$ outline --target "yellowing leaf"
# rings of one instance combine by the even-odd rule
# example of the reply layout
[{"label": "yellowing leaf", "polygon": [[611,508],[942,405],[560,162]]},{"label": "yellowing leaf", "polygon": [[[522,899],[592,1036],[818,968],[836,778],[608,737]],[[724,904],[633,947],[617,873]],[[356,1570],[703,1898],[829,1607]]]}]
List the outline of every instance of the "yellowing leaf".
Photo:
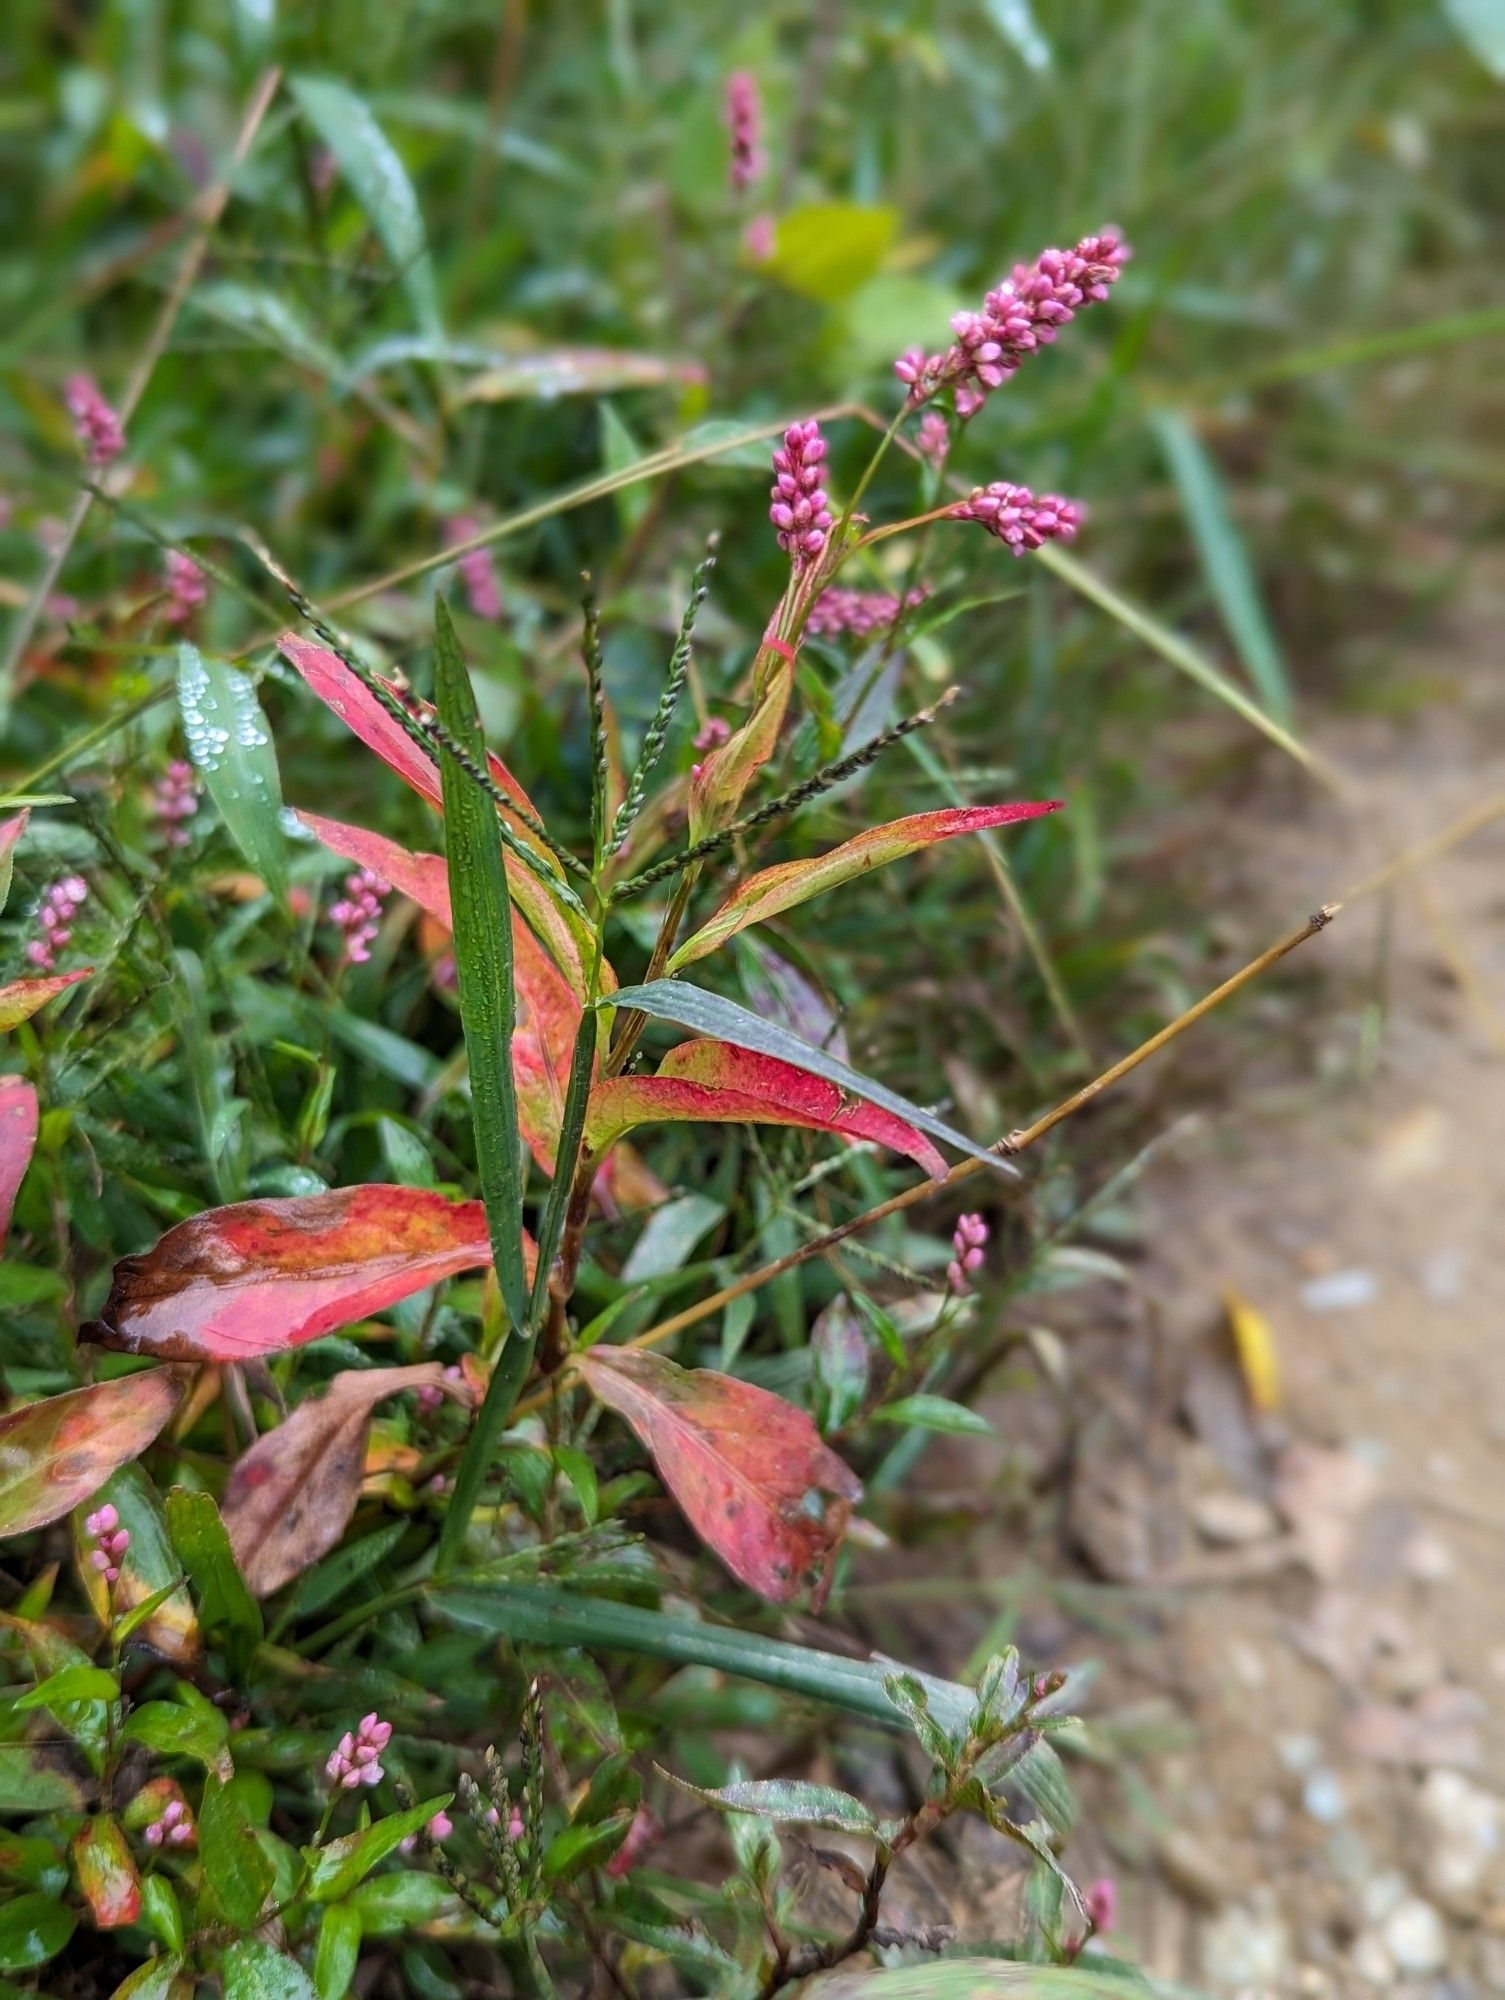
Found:
[{"label": "yellowing leaf", "polygon": [[1251,1403],[1256,1410],[1267,1413],[1279,1407],[1282,1397],[1280,1365],[1271,1330],[1265,1317],[1231,1287],[1224,1290],[1224,1302],[1229,1328]]}]

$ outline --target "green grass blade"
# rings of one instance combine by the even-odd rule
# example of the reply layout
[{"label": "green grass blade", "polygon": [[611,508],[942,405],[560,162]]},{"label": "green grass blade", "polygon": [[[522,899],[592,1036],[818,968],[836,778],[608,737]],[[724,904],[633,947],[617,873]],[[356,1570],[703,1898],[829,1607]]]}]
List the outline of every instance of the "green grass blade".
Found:
[{"label": "green grass blade", "polygon": [[[460,1579],[431,1593],[433,1607],[456,1622],[525,1644],[558,1647],[578,1646],[640,1653],[679,1664],[700,1665],[758,1681],[903,1730],[908,1726],[885,1692],[884,1683],[895,1670],[893,1663],[850,1659],[738,1629],[705,1623],[540,1584]],[[932,1712],[945,1728],[965,1727],[976,1701],[961,1684],[920,1674]]]},{"label": "green grass blade", "polygon": [[1248,552],[1228,511],[1218,467],[1183,412],[1166,409],[1155,412],[1152,423],[1169,466],[1212,596],[1250,680],[1270,715],[1283,725],[1290,725],[1293,709],[1290,681],[1279,644],[1268,618]]},{"label": "green grass blade", "polygon": [[558,1251],[579,1156],[595,1063],[600,1018],[594,1002],[600,960],[592,972],[590,1002],[584,1009],[577,1030],[556,1152],[554,1178],[540,1228],[537,1265],[529,1315],[534,1326],[540,1324],[547,1291],[549,1272]]},{"label": "green grass blade", "polygon": [[1273,718],[1214,666],[1194,645],[1101,579],[1095,572],[1053,543],[1044,545],[1034,558],[1187,676],[1216,697],[1326,785],[1337,786],[1337,776],[1326,762]]},{"label": "green grass blade", "polygon": [[250,676],[219,661],[204,658],[195,646],[184,642],[178,652],[178,699],[188,751],[225,823],[226,828],[248,862],[280,903],[286,904],[288,884],[285,839],[281,825],[282,797],[276,752]]},{"label": "green grass blade", "polygon": [[[440,763],[460,1008],[469,1067],[478,1168],[499,1285],[515,1332],[526,1326],[527,1287],[522,1252],[522,1178],[512,1057],[515,1005],[511,910],[496,814],[489,799],[469,781],[459,759],[441,747]],[[444,600],[435,598],[435,687],[437,710],[450,735],[472,761],[484,767],[485,747],[469,674]]]}]

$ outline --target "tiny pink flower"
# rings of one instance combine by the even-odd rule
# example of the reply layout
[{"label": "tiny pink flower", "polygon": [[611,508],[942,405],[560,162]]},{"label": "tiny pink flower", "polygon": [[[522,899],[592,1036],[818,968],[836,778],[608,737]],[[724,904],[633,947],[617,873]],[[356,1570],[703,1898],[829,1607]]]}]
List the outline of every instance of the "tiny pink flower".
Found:
[{"label": "tiny pink flower", "polygon": [[1117,1921],[1118,1894],[1116,1881],[1109,1876],[1091,1882],[1083,1892],[1084,1913],[1091,1930],[1095,1932],[1111,1932]]},{"label": "tiny pink flower", "polygon": [[726,83],[723,116],[729,139],[729,177],[734,192],[742,193],[763,175],[767,159],[761,145],[761,102],[756,80],[750,72],[742,70],[729,75]]},{"label": "tiny pink flower", "polygon": [[148,1824],[143,1830],[142,1836],[146,1843],[154,1848],[166,1845],[178,1847],[190,1845],[196,1841],[196,1830],[191,1813],[185,1802],[175,1799],[167,1803],[158,1819]]},{"label": "tiny pink flower", "polygon": [[377,1784],[384,1774],[380,1759],[393,1733],[391,1724],[384,1721],[373,1711],[362,1718],[355,1732],[346,1731],[326,1763],[326,1774],[334,1788],[351,1790]]},{"label": "tiny pink flower", "polygon": [[87,884],[81,876],[69,875],[50,885],[41,896],[35,914],[40,933],[26,944],[25,956],[29,963],[41,970],[48,971],[54,969],[58,952],[65,950],[72,937],[72,925],[89,892]]},{"label": "tiny pink flower", "polygon": [[950,431],[946,420],[939,411],[931,410],[926,412],[920,423],[915,440],[917,450],[931,463],[938,466],[943,463],[948,454],[950,446]]},{"label": "tiny pink flower", "polygon": [[636,1810],[625,1838],[606,1864],[605,1873],[610,1879],[619,1879],[629,1873],[662,1836],[663,1830],[661,1822],[649,1808],[640,1804]]},{"label": "tiny pink flower", "polygon": [[719,717],[708,717],[697,732],[693,740],[693,748],[705,752],[719,748],[729,740],[732,732],[729,722]]},{"label": "tiny pink flower", "polygon": [[125,451],[126,442],[119,416],[106,400],[91,375],[80,373],[69,377],[65,387],[65,399],[79,441],[90,463],[102,469]]},{"label": "tiny pink flower", "polygon": [[906,593],[903,599],[891,593],[832,587],[822,592],[811,609],[806,629],[813,636],[834,636],[842,632],[862,637],[893,624],[904,610],[916,608],[929,595],[927,586],[919,586]]},{"label": "tiny pink flower", "polygon": [[390,885],[372,870],[363,868],[345,877],[345,895],[330,905],[327,916],[345,933],[347,958],[354,963],[364,963],[370,959],[370,945],[378,933],[384,898],[390,893]]},{"label": "tiny pink flower", "polygon": [[197,810],[199,795],[198,781],[192,765],[176,758],[169,763],[153,791],[152,803],[159,836],[169,847],[184,848],[190,843],[184,822],[191,819]]},{"label": "tiny pink flower", "polygon": [[773,257],[776,244],[776,224],[771,214],[763,213],[750,219],[743,230],[742,243],[744,251],[749,259],[756,263],[764,263]]},{"label": "tiny pink flower", "polygon": [[164,581],[167,604],[164,616],[169,624],[186,624],[208,598],[208,580],[204,572],[192,558],[176,550],[170,550],[164,559]]},{"label": "tiny pink flower", "polygon": [[1016,557],[1040,547],[1047,540],[1058,538],[1069,541],[1075,537],[1083,518],[1082,508],[1076,503],[1053,494],[1037,495],[1022,485],[999,481],[974,491],[972,495],[948,509],[949,518],[977,522],[1007,546]]},{"label": "tiny pink flower", "polygon": [[[516,1842],[524,1836],[525,1825],[520,1808],[514,1803],[510,1808],[506,1831],[506,1836],[509,1841]],[[485,1816],[487,1823],[494,1827],[501,1826],[499,1810],[493,1805],[488,1810]]]},{"label": "tiny pink flower", "polygon": [[771,491],[770,518],[777,531],[778,545],[788,553],[797,570],[822,555],[833,520],[821,481],[826,446],[816,419],[790,425],[773,457],[775,483]]},{"label": "tiny pink flower", "polygon": [[974,1212],[964,1214],[958,1218],[952,1241],[952,1258],[947,1267],[948,1284],[953,1294],[963,1296],[970,1290],[973,1277],[984,1261],[984,1251],[990,1232],[982,1216]]},{"label": "tiny pink flower", "polygon": [[[498,622],[502,619],[504,606],[490,551],[481,548],[472,550],[457,559],[456,569],[465,589],[470,609],[475,616],[489,622]],[[446,539],[454,543],[469,540],[482,531],[482,523],[474,517],[462,515],[451,518],[447,526]]]},{"label": "tiny pink flower", "polygon": [[113,1504],[109,1503],[86,1516],[84,1527],[93,1545],[88,1554],[89,1565],[112,1587],[118,1579],[121,1564],[129,1547],[131,1538],[129,1532],[121,1527],[118,1512]]},{"label": "tiny pink flower", "polygon": [[[441,1841],[449,1837],[453,1832],[453,1821],[442,1808],[429,1820],[425,1829],[430,1838],[436,1841]],[[399,1851],[405,1854],[413,1853],[417,1845],[417,1835],[409,1835],[399,1842]]]}]

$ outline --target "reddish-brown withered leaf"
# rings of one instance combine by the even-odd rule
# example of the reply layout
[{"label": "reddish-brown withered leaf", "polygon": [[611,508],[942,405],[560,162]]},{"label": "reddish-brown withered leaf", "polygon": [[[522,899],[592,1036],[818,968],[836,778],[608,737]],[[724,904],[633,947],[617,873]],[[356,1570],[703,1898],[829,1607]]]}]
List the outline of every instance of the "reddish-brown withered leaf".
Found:
[{"label": "reddish-brown withered leaf", "polygon": [[624,1418],[650,1453],[658,1472],[696,1532],[736,1577],[770,1601],[789,1602],[809,1586],[817,1609],[829,1584],[830,1564],[863,1488],[848,1466],[823,1443],[809,1415],[767,1391],[711,1370],[686,1370],[656,1354],[627,1348],[597,1347],[580,1358],[579,1368],[596,1397]]},{"label": "reddish-brown withered leaf", "polygon": [[[185,1360],[238,1361],[292,1347],[375,1313],[459,1271],[492,1263],[483,1205],[397,1185],[369,1184],[307,1196],[249,1201],[206,1211],[170,1229],[151,1250],[119,1262],[101,1318],[87,1329],[87,1337],[109,1347]],[[524,1260],[531,1266],[536,1248],[525,1237]]]},{"label": "reddish-brown withered leaf", "polygon": [[170,1371],[158,1370],[75,1389],[0,1416],[0,1536],[9,1536],[48,1524],[90,1497],[122,1465],[136,1458],[157,1436],[179,1401],[180,1387]]},{"label": "reddish-brown withered leaf", "polygon": [[473,1398],[464,1383],[448,1383],[438,1362],[388,1369],[337,1373],[323,1394],[303,1403],[288,1418],[253,1444],[233,1467],[221,1503],[222,1515],[246,1581],[258,1597],[272,1593],[334,1548],[340,1540],[358,1501],[373,1410],[379,1402],[404,1390],[421,1387],[443,1388],[468,1404]]},{"label": "reddish-brown withered leaf", "polygon": [[121,1927],[135,1922],[142,1911],[142,1894],[140,1878],[126,1838],[118,1822],[106,1813],[86,1821],[72,1842],[72,1855],[79,1885],[96,1927],[101,1930]]},{"label": "reddish-brown withered leaf", "polygon": [[16,1196],[31,1159],[38,1131],[38,1101],[33,1086],[24,1078],[12,1075],[0,1078],[0,1248],[6,1239]]},{"label": "reddish-brown withered leaf", "polygon": [[585,1139],[598,1152],[635,1126],[656,1122],[766,1123],[823,1130],[884,1145],[915,1160],[933,1179],[945,1175],[946,1163],[933,1144],[907,1121],[880,1107],[851,1098],[831,1082],[779,1059],[714,1039],[696,1038],[670,1049],[653,1077],[627,1075],[606,1079],[591,1088]]},{"label": "reddish-brown withered leaf", "polygon": [[91,966],[65,973],[16,980],[0,986],[0,1032],[8,1032],[27,1020],[52,998],[91,975],[95,968]]}]

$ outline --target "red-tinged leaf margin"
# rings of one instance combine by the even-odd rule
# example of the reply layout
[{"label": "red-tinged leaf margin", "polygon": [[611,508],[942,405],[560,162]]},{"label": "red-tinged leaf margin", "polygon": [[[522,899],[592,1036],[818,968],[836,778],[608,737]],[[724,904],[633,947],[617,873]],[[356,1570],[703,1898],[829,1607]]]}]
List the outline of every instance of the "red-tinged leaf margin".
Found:
[{"label": "red-tinged leaf margin", "polygon": [[[420,796],[442,813],[442,786],[438,762],[413,741],[351,669],[332,650],[284,632],[277,645],[315,695]],[[546,885],[511,854],[504,857],[510,892],[578,995],[583,996],[592,941],[588,925],[553,899]],[[487,765],[495,784],[535,818],[539,817],[528,796],[495,753],[487,751]],[[523,819],[508,811],[500,814],[517,837],[554,867],[553,859]],[[373,676],[419,720],[429,719],[434,710],[378,676]]]},{"label": "red-tinged leaf margin", "polygon": [[72,1842],[71,1853],[79,1885],[97,1930],[116,1929],[136,1922],[142,1911],[141,1881],[126,1836],[112,1815],[102,1814],[86,1821]]},{"label": "red-tinged leaf margin", "polygon": [[851,1469],[822,1440],[808,1414],[761,1388],[711,1370],[685,1370],[661,1355],[629,1348],[598,1347],[581,1356],[576,1364],[594,1395],[626,1421],[653,1458],[656,1469],[697,1534],[739,1580],[771,1602],[791,1602],[808,1587],[817,1610],[829,1588],[832,1561],[863,1487]]},{"label": "red-tinged leaf margin", "polygon": [[31,979],[20,979],[0,986],[0,1032],[9,1032],[33,1015],[53,997],[92,975],[95,967],[87,966],[73,971]]},{"label": "red-tinged leaf margin", "polygon": [[[84,1330],[87,1337],[109,1347],[183,1360],[236,1361],[293,1347],[376,1313],[460,1270],[488,1267],[492,1261],[484,1209],[479,1201],[455,1201],[429,1190],[376,1183],[303,1196],[250,1201],[205,1211],[169,1230],[151,1250],[119,1262],[101,1318]],[[535,1246],[523,1236],[524,1264],[531,1269]]]},{"label": "red-tinged leaf margin", "polygon": [[694,1039],[669,1050],[654,1077],[620,1076],[599,1082],[592,1091],[585,1138],[592,1152],[599,1152],[637,1125],[656,1122],[748,1122],[800,1127],[878,1143],[911,1158],[933,1179],[947,1172],[944,1157],[919,1130],[891,1112],[848,1096],[838,1086],[780,1059],[711,1039]]},{"label": "red-tinged leaf margin", "polygon": [[269,1596],[338,1545],[359,1500],[368,1438],[375,1406],[391,1396],[419,1387],[440,1389],[469,1406],[475,1400],[467,1383],[447,1381],[440,1362],[404,1367],[341,1371],[321,1394],[306,1401],[248,1448],[232,1467],[221,1503],[222,1517],[246,1583],[256,1597]]},{"label": "red-tinged leaf margin", "polygon": [[758,872],[739,885],[710,920],[681,944],[665,967],[669,974],[717,949],[737,933],[900,858],[959,835],[1035,819],[1058,811],[1065,801],[1053,800],[934,810],[868,829],[823,855],[782,863]]},{"label": "red-tinged leaf margin", "polygon": [[16,1196],[29,1165],[37,1138],[39,1115],[36,1091],[29,1081],[17,1075],[0,1076],[0,1249],[6,1241]]},{"label": "red-tinged leaf margin", "polygon": [[182,1389],[170,1370],[154,1370],[73,1390],[28,1405],[0,1417],[0,1538],[48,1525],[94,1495],[115,1470],[137,1457],[153,1442],[177,1406]]}]

